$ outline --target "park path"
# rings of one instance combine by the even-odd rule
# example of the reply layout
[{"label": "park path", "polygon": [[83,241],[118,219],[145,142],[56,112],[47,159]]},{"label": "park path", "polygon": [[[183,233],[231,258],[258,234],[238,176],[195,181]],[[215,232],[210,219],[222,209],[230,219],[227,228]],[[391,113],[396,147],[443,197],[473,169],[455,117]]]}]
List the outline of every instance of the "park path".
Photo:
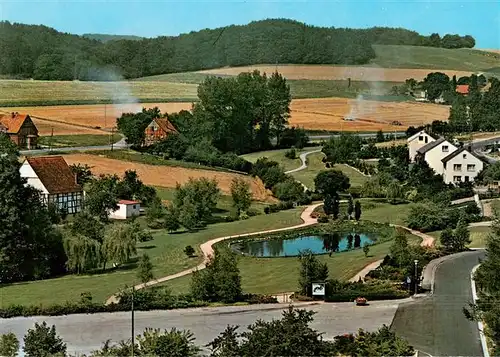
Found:
[{"label": "park path", "polygon": [[314,153],[318,153],[322,151],[323,150],[319,149],[317,150],[309,151],[301,153],[299,156],[300,159],[302,163],[300,167],[284,172],[287,174],[295,173],[296,172],[303,170],[307,168],[307,156]]},{"label": "park path", "polygon": [[[136,285],[134,288],[138,290],[187,275],[191,274],[196,271],[204,269],[211,256],[214,254],[213,245],[222,241],[235,238],[244,237],[290,230],[306,227],[317,223],[317,219],[311,217],[311,213],[319,206],[324,203],[316,203],[308,206],[304,209],[301,215],[302,223],[297,225],[276,229],[254,232],[237,235],[228,236],[216,238],[206,242],[200,245],[200,248],[204,256],[203,262],[192,268],[170,275],[144,283]],[[107,299],[106,304],[117,303],[118,299],[117,295],[113,295]]]}]

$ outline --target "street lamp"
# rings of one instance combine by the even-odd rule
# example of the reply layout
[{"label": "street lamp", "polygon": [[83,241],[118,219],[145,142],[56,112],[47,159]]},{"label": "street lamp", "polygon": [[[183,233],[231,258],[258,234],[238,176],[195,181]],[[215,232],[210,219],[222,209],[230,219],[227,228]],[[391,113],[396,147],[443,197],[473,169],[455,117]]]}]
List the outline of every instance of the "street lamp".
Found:
[{"label": "street lamp", "polygon": [[417,294],[418,280],[418,260],[415,259],[414,261],[415,267],[415,294]]},{"label": "street lamp", "polygon": [[134,296],[135,288],[136,287],[132,286],[131,306],[131,343],[132,341],[131,349],[131,353],[132,357],[134,357],[134,336]]}]

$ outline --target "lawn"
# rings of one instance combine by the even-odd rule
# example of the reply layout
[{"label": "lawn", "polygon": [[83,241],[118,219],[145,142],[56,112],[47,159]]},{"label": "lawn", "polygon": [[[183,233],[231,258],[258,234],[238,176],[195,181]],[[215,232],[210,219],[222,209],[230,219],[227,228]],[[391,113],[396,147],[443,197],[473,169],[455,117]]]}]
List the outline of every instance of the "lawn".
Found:
[{"label": "lawn", "polygon": [[[486,243],[486,239],[491,232],[491,227],[480,226],[478,227],[469,227],[471,241],[470,248],[484,248]],[[440,245],[440,235],[442,231],[435,231],[427,233],[435,238],[436,238],[436,244]]]},{"label": "lawn", "polygon": [[290,149],[273,150],[257,152],[241,155],[241,157],[253,163],[257,161],[260,158],[267,157],[269,160],[278,162],[282,166],[285,171],[288,171],[297,168],[301,166],[301,161],[299,158],[300,153],[322,149],[319,147],[308,147],[296,150],[297,158],[293,159],[286,158],[285,153]]},{"label": "lawn", "polygon": [[[304,207],[279,212],[269,215],[259,215],[243,221],[213,224],[198,232],[169,234],[165,231],[154,231],[154,240],[138,244],[138,254],[148,253],[154,266],[153,272],[156,277],[160,277],[178,272],[196,265],[202,260],[199,248],[200,244],[214,238],[276,228],[286,227],[301,223],[300,215]],[[102,274],[76,276],[72,275],[48,280],[14,284],[2,287],[0,291],[0,308],[13,304],[41,304],[62,303],[66,301],[76,301],[80,299],[80,294],[84,292],[91,292],[94,301],[103,301],[124,286],[138,283],[136,263],[132,263],[122,269]],[[197,249],[198,258],[187,258],[183,251],[186,245],[191,245]]]},{"label": "lawn", "polygon": [[117,142],[123,137],[118,134],[109,135],[85,134],[81,134],[79,135],[63,135],[45,136],[41,136],[38,140],[38,144],[44,146],[51,146],[52,148],[65,147],[95,146],[100,146],[109,145]]},{"label": "lawn", "polygon": [[[291,174],[295,179],[301,182],[309,188],[314,190],[314,179],[318,173],[327,169],[322,161],[324,154],[320,152],[307,155],[307,168],[305,169]],[[352,187],[359,187],[363,185],[369,178],[350,167],[343,164],[339,164],[335,165],[334,169],[342,171],[345,175],[349,177],[350,181]]]},{"label": "lawn", "polygon": [[[295,291],[297,287],[300,265],[297,257],[267,258],[256,258],[245,256],[239,258],[238,265],[242,279],[242,287],[245,292],[267,294],[275,294]],[[375,261],[382,259],[388,254],[392,241],[382,243],[371,246],[369,256],[365,257],[361,249],[333,254],[331,257],[328,255],[317,255],[319,260],[327,263],[329,270],[329,277],[341,280],[348,280],[354,276],[367,265]],[[189,292],[189,285],[191,280],[191,276],[186,276],[161,284],[172,290],[173,294]],[[415,244],[419,243],[421,239],[413,235],[409,235],[409,242]]]}]

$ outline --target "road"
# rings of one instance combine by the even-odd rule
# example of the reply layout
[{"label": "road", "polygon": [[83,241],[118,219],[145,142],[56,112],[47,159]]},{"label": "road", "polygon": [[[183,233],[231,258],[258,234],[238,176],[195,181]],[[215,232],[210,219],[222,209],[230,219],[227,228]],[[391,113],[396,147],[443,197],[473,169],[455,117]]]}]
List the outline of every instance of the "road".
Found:
[{"label": "road", "polygon": [[[260,305],[232,307],[185,309],[180,310],[135,312],[135,330],[137,335],[147,327],[166,329],[174,327],[181,329],[189,329],[196,335],[196,344],[203,346],[212,340],[229,325],[236,325],[245,327],[259,319],[268,321],[281,316],[284,305],[272,304],[274,305]],[[0,333],[14,332],[22,344],[22,337],[35,322],[46,321],[49,325],[54,324],[58,333],[67,344],[69,353],[77,354],[88,353],[99,348],[106,339],[117,341],[129,338],[131,331],[130,313],[126,312],[86,315],[73,315],[57,317],[24,317],[0,320]],[[337,335],[349,332],[356,332],[360,328],[372,331],[376,330],[384,324],[389,326],[397,309],[398,301],[380,302],[372,302],[370,306],[356,307],[352,303],[310,304],[300,307],[317,312],[312,327],[317,330],[325,333],[324,338],[330,339]]]},{"label": "road", "polygon": [[434,293],[428,297],[400,305],[395,316],[392,327],[399,335],[405,338],[417,349],[434,356],[483,356],[476,323],[468,321],[465,317],[462,310],[472,299],[470,276],[472,268],[478,264],[478,260],[484,258],[485,254],[484,250],[480,250],[458,255],[441,263],[437,268],[435,275]]}]

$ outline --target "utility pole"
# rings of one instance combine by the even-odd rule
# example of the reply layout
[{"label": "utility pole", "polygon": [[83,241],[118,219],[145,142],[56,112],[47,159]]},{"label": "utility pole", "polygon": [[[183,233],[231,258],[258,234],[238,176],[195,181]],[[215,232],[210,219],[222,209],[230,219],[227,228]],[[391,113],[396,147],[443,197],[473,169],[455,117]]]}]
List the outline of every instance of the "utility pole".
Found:
[{"label": "utility pole", "polygon": [[51,129],[51,137],[49,143],[49,151],[53,150],[52,149],[53,135],[53,126]]},{"label": "utility pole", "polygon": [[112,127],[111,130],[111,135],[110,139],[111,143],[111,151],[113,151],[113,145],[114,145],[113,141],[114,127]]},{"label": "utility pole", "polygon": [[135,338],[134,325],[134,296],[135,288],[136,287],[132,286],[131,309],[131,340],[132,344],[131,347],[131,356],[134,357]]},{"label": "utility pole", "polygon": [[415,295],[417,294],[418,290],[418,260],[414,260],[415,268]]}]

